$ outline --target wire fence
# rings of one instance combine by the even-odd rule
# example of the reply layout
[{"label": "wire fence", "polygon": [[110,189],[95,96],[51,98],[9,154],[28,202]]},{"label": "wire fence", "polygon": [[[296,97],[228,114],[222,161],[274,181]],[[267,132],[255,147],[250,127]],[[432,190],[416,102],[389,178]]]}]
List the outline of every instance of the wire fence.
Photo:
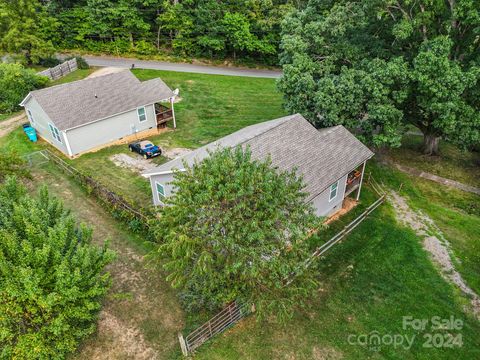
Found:
[{"label": "wire fence", "polygon": [[127,222],[135,221],[137,225],[147,231],[150,231],[150,220],[154,219],[154,214],[146,209],[137,207],[129,202],[120,195],[114,192],[98,181],[90,176],[85,174],[68,163],[50,150],[46,149],[29,154],[26,158],[29,164],[32,165],[35,158],[41,157],[42,161],[36,163],[37,165],[49,160],[51,162],[61,170],[71,176],[86,189],[89,194],[94,194],[96,198],[106,205],[111,211],[115,211],[117,215]]},{"label": "wire fence", "polygon": [[[231,327],[254,311],[254,305],[248,305],[235,300],[205,323],[194,330],[184,337],[180,332],[178,336],[183,355],[187,356],[193,353],[196,349],[216,335]],[[96,180],[89,176],[84,174],[52,152],[48,150],[42,150],[28,155],[27,159],[30,165],[35,157],[41,158],[41,162],[50,161],[58,167],[72,176],[76,179],[83,185],[89,188],[100,199],[115,208],[120,207],[134,218],[139,220],[148,227],[150,217],[135,208],[119,195],[114,193]],[[314,260],[320,257],[343,239],[355,229],[372,212],[386,200],[387,193],[383,185],[379,184],[370,174],[366,181],[379,196],[379,197],[358,216],[335,235],[326,242],[317,248],[305,261],[296,272],[290,275],[286,280],[284,286],[289,286],[301,272],[307,271]]]}]

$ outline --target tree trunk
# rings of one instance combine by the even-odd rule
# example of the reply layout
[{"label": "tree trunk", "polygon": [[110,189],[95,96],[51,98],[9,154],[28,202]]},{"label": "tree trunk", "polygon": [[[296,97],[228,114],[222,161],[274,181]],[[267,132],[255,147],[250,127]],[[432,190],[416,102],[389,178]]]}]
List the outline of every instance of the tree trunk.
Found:
[{"label": "tree trunk", "polygon": [[134,44],[133,33],[129,33],[129,37],[131,49],[134,49]]},{"label": "tree trunk", "polygon": [[423,153],[426,155],[439,155],[439,142],[441,138],[433,134],[424,134]]}]

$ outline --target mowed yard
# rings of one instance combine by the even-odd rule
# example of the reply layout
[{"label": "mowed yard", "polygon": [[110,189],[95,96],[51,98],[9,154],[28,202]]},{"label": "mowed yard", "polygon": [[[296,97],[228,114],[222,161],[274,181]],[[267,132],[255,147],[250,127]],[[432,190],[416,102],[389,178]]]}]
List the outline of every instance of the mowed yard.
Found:
[{"label": "mowed yard", "polygon": [[[387,202],[377,209],[351,234],[320,261],[321,275],[317,296],[308,300],[310,308],[304,311],[299,311],[284,325],[271,323],[257,323],[254,318],[248,319],[199,350],[197,359],[388,359],[473,359],[480,358],[479,320],[475,318],[468,304],[469,299],[461,294],[459,290],[441,276],[439,270],[423,247],[422,241],[412,229],[400,223],[391,203]],[[425,180],[419,180],[372,161],[365,170],[390,189],[396,191],[407,199],[411,207],[427,212],[436,223],[452,246],[452,250],[458,261],[457,268],[472,288],[479,292],[478,279],[480,275],[479,245],[480,213],[472,209],[480,200],[479,196],[462,193]],[[435,316],[446,318],[453,317],[462,321],[463,325],[460,331],[403,328],[403,316],[429,320]],[[332,224],[319,237],[326,240],[351,220],[378,196],[366,185],[359,207]],[[370,343],[359,343],[354,335],[415,336],[412,346],[408,347],[406,341],[396,346],[392,344],[377,347]],[[461,334],[462,344],[458,347],[427,347],[428,334],[443,336]]]},{"label": "mowed yard", "polygon": [[[143,81],[160,76],[172,89],[179,88],[181,101],[175,104],[177,128],[148,139],[164,148],[196,148],[249,125],[287,115],[282,107],[282,99],[273,79],[267,79],[185,73],[149,70],[134,70],[134,74]],[[116,154],[130,154],[126,145],[119,145],[106,148],[94,153],[90,153],[73,160],[68,160],[71,164],[86,173],[91,175],[136,205],[145,207],[151,204],[149,182],[133,170],[115,165],[110,158]],[[23,132],[19,128],[8,138],[3,141],[3,146],[16,149],[23,153],[43,148],[47,145],[41,142],[37,145],[26,142]],[[63,82],[77,80],[90,74],[92,70],[78,70],[82,73],[75,72],[59,81]],[[163,156],[150,161],[159,164],[168,160]]]},{"label": "mowed yard", "polygon": [[[195,357],[201,359],[456,359],[480,359],[480,322],[465,308],[468,302],[453,285],[443,279],[414,231],[398,222],[392,204],[386,203],[379,208],[346,239],[321,260],[320,286],[316,296],[308,301],[311,307],[304,311],[296,311],[293,318],[282,326],[271,320],[261,323],[250,317],[201,348]],[[112,247],[120,254],[111,269],[114,278],[113,289],[107,300],[100,322],[99,332],[83,345],[76,357],[83,359],[100,358],[156,358],[165,359],[181,357],[175,337],[177,330],[193,328],[201,323],[201,317],[182,313],[174,293],[164,281],[162,272],[146,270],[141,259],[148,249],[140,238],[130,233],[96,205],[94,200],[61,173],[51,167],[35,174],[35,185],[45,182],[85,221],[94,225],[97,239],[110,238]],[[179,88],[182,100],[176,104],[178,129],[152,138],[164,147],[195,148],[248,125],[282,116],[281,99],[273,80],[191,74],[144,70],[134,70],[135,74],[143,80],[159,76],[172,88]],[[402,182],[402,194],[412,208],[424,211],[432,218],[450,243],[458,261],[457,268],[473,289],[480,292],[479,241],[480,217],[478,196],[464,193],[424,180],[419,180],[372,161],[366,169],[389,188],[397,190]],[[129,153],[125,146],[115,146],[70,161],[73,165],[90,174],[126,197],[142,204],[150,202],[149,184],[135,172],[115,165],[109,158],[117,153]],[[426,330],[402,329],[402,316],[410,316],[421,319],[429,319],[433,316],[447,318],[451,315],[463,321],[462,335],[463,345],[458,348],[424,348]],[[372,333],[416,336],[411,349],[391,345],[373,349],[368,345],[349,343],[349,336]],[[28,143],[20,129],[0,140],[0,147],[15,149],[23,154],[42,148],[46,145]],[[366,186],[359,207],[330,226],[320,237],[325,239],[342,227],[375,198],[375,194]],[[457,165],[458,178],[473,178],[470,160],[466,166]],[[398,158],[408,158],[408,153],[398,150]],[[465,159],[462,153],[455,153],[460,159]],[[468,153],[472,160],[477,155]]]}]

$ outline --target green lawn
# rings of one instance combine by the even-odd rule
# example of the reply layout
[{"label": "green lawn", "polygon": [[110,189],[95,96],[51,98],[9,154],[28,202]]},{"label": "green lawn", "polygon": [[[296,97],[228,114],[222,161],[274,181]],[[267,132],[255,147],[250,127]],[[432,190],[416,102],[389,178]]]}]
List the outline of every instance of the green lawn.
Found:
[{"label": "green lawn", "polygon": [[[267,79],[185,73],[149,70],[135,70],[134,74],[142,80],[146,80],[160,76],[172,89],[179,88],[182,100],[175,105],[177,124],[177,130],[164,133],[149,139],[162,146],[195,148],[229,134],[246,126],[284,116],[281,94],[276,90],[274,79]],[[151,202],[151,195],[148,181],[132,170],[118,167],[108,157],[120,153],[129,153],[126,145],[107,147],[95,153],[90,153],[73,160],[68,160],[71,164],[84,172],[93,176],[130,201],[140,206],[149,206]],[[22,153],[27,153],[46,146],[52,150],[52,147],[42,142],[31,144],[19,129],[0,141],[0,145],[15,148]],[[78,80],[87,76],[96,69],[78,70],[54,82],[56,84]],[[153,160],[159,164],[168,160],[163,157]]]},{"label": "green lawn", "polygon": [[440,176],[468,184],[473,186],[480,187],[480,153],[476,152],[462,151],[453,145],[443,140],[440,141],[440,156],[426,156],[422,154],[421,149],[423,137],[421,136],[406,134],[403,139],[401,148],[395,149],[388,150],[388,156],[398,163],[407,166],[419,169]]},{"label": "green lawn", "polygon": [[406,196],[412,208],[423,211],[432,219],[451,245],[454,255],[460,260],[456,265],[457,269],[468,283],[476,292],[480,294],[480,196],[440,185],[431,181],[410,176],[388,167],[374,166],[372,170],[377,178],[392,188],[397,189],[403,182],[401,194]]},{"label": "green lawn", "polygon": [[[310,300],[311,308],[306,311],[297,311],[292,319],[284,327],[273,322],[257,323],[253,316],[201,348],[195,358],[204,359],[326,359],[330,358],[359,359],[371,358],[406,359],[467,359],[480,358],[480,323],[464,312],[463,306],[465,302],[454,287],[443,279],[423,249],[420,240],[413,231],[397,223],[390,205],[386,204],[379,208],[346,239],[332,250],[321,262],[321,286],[316,296]],[[182,100],[176,106],[178,129],[153,138],[163,146],[195,148],[248,125],[282,116],[281,99],[273,80],[142,70],[134,70],[135,74],[143,80],[159,76],[173,88],[179,87]],[[479,197],[448,188],[426,180],[417,179],[371,161],[366,170],[389,187],[397,190],[402,182],[402,195],[407,196],[411,207],[425,212],[433,219],[452,245],[452,250],[459,260],[458,269],[473,289],[480,291],[479,247],[480,212]],[[150,204],[150,192],[147,182],[136,173],[116,166],[108,159],[111,155],[126,151],[126,146],[114,146],[70,161],[77,167],[95,176],[101,181],[126,197],[146,204]],[[391,155],[411,166],[433,172],[436,168],[440,175],[467,182],[476,179],[471,166],[476,160],[475,154],[465,154],[444,143],[441,148],[443,156],[434,161],[424,158],[415,151],[419,139],[407,137],[404,149],[391,151]],[[464,323],[461,333],[464,344],[461,348],[432,349],[423,347],[425,331],[416,332],[402,329],[402,315],[423,319],[435,316],[460,318]],[[381,335],[390,334],[416,335],[412,349],[394,348],[392,344],[375,351],[366,346],[348,344],[349,334],[367,334],[377,330]],[[335,222],[318,236],[311,239],[312,248],[335,233],[373,200],[376,196],[365,186],[360,204],[354,211]],[[0,147],[10,147],[24,154],[47,145],[29,143],[20,129],[0,140]],[[180,357],[178,347],[169,346],[163,357],[170,358]],[[190,315],[187,320],[188,330],[201,323],[200,317]],[[155,326],[147,324],[153,340],[157,342]],[[164,157],[154,161],[163,162]]]},{"label": "green lawn", "polygon": [[[177,124],[177,130],[164,133],[149,139],[162,146],[195,148],[229,134],[246,126],[286,115],[281,105],[282,99],[275,86],[275,79],[260,79],[240,77],[147,70],[135,70],[134,72],[142,81],[160,76],[172,89],[179,88],[182,100],[175,105]],[[151,195],[148,181],[133,171],[118,167],[108,157],[118,153],[129,153],[126,144],[103,149],[97,152],[83,155],[76,159],[70,161],[73,165],[81,170],[90,174],[132,202],[144,206],[151,205]],[[162,157],[152,160],[159,164],[168,160]]]},{"label": "green lawn", "polygon": [[11,113],[6,113],[0,114],[0,122],[6,120],[10,118],[21,114],[22,112],[23,111],[19,111]]},{"label": "green lawn", "polygon": [[268,79],[186,73],[150,70],[133,70],[134,74],[143,81],[157,77],[161,77],[172,89],[178,88],[180,91],[179,95],[182,100],[175,105],[175,109],[177,121],[177,131],[164,133],[152,139],[169,146],[195,148],[208,143],[238,130],[246,126],[286,115],[281,105],[282,101],[281,95],[276,89],[274,79]]},{"label": "green lawn", "polygon": [[91,67],[88,69],[79,69],[75,71],[70,73],[63,77],[59,79],[53,81],[48,85],[50,86],[62,84],[75,81],[84,79],[85,78],[89,75],[99,69],[96,67]]},{"label": "green lawn", "polygon": [[56,196],[62,198],[66,207],[71,210],[77,220],[93,228],[93,239],[98,245],[108,240],[108,246],[117,253],[112,265],[107,266],[112,278],[111,289],[102,304],[103,311],[100,315],[98,331],[84,341],[77,352],[68,358],[79,360],[96,359],[101,354],[103,359],[128,359],[143,352],[153,359],[165,359],[178,348],[177,332],[183,328],[184,315],[175,292],[165,280],[165,273],[146,266],[142,258],[151,248],[140,234],[133,233],[107,213],[92,196],[88,195],[75,181],[61,172],[51,163],[33,167],[32,179],[29,183],[32,193],[37,191],[42,184],[47,184],[49,191]]},{"label": "green lawn", "polygon": [[[258,323],[252,317],[212,341],[200,349],[195,358],[200,359],[368,359],[471,359],[480,357],[479,322],[463,312],[462,303],[453,287],[443,280],[432,264],[413,231],[398,224],[388,203],[375,210],[342,244],[336,247],[322,260],[320,286],[317,296],[310,301],[311,309],[299,312],[284,326],[272,322]],[[460,332],[463,338],[463,347],[451,349],[423,348],[424,336],[428,331],[416,331],[402,328],[403,315],[421,319],[429,319],[434,316],[445,318],[451,316],[463,320],[464,326]],[[367,346],[349,343],[349,335],[369,334],[376,331],[382,336],[386,334],[416,336],[411,350],[386,345],[378,349],[372,349]]]}]

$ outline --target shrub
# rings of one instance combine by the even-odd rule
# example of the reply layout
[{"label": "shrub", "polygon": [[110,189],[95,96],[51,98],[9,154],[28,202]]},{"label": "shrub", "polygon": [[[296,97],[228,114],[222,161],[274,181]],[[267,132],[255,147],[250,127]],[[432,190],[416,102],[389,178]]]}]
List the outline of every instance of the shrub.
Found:
[{"label": "shrub", "polygon": [[180,290],[180,297],[189,309],[208,307],[212,309],[217,308],[237,299],[255,303],[259,315],[271,313],[281,317],[290,315],[294,305],[301,305],[314,288],[315,271],[304,272],[296,277],[294,286],[286,286],[286,278],[298,270],[310,254],[309,244],[306,240],[311,229],[320,227],[321,220],[315,216],[311,204],[305,202],[304,183],[292,172],[280,172],[273,168],[270,161],[252,161],[250,152],[239,148],[218,150],[202,162],[175,174],[173,184],[176,189],[175,195],[166,200],[168,206],[164,207],[157,222],[160,245],[152,257],[159,256],[169,274],[167,279]]},{"label": "shrub", "polygon": [[86,60],[82,57],[78,55],[74,56],[72,56],[65,59],[66,60],[70,60],[75,58],[77,62],[77,65],[78,69],[89,69],[90,67]]},{"label": "shrub", "polygon": [[29,177],[30,173],[26,167],[25,161],[15,152],[0,151],[0,182],[4,180],[6,176],[13,175],[21,177]]},{"label": "shrub", "polygon": [[49,68],[54,67],[60,64],[61,62],[60,60],[55,57],[46,57],[48,58],[43,58],[39,60],[38,64],[45,67]]},{"label": "shrub", "polygon": [[76,349],[80,341],[94,332],[96,317],[109,284],[109,275],[104,272],[104,268],[113,259],[113,253],[104,246],[100,247],[92,245],[92,231],[84,226],[77,227],[75,220],[58,199],[51,197],[45,186],[39,191],[38,199],[28,196],[26,189],[13,178],[9,178],[0,188],[0,300],[0,358],[5,359],[15,358],[22,359],[60,359]]},{"label": "shrub", "polygon": [[25,69],[22,65],[13,63],[0,63],[0,112],[10,112],[20,109],[19,104],[26,95],[31,91],[45,86],[49,82],[48,77],[37,75],[35,71],[31,69]]},{"label": "shrub", "polygon": [[157,51],[156,47],[152,44],[144,40],[141,40],[136,43],[134,51],[139,54],[144,55],[152,55],[156,53]]}]

